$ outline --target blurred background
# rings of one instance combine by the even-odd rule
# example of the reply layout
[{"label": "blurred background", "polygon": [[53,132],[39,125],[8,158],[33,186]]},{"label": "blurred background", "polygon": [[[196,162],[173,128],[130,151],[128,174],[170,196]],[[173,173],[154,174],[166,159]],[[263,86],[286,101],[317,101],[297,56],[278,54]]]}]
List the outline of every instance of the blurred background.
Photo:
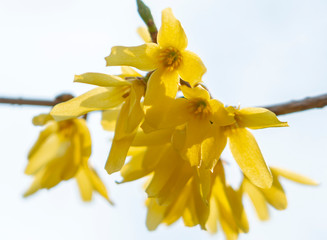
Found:
[{"label": "blurred background", "polygon": [[[203,80],[214,97],[229,105],[254,106],[263,106],[321,94],[327,92],[327,2],[323,0],[266,0],[229,1],[225,0],[164,0],[162,1],[144,1],[151,9],[158,27],[160,26],[161,10],[171,6],[176,17],[181,21],[189,40],[188,49],[198,54],[203,60],[208,70]],[[223,239],[223,234],[212,235],[197,228],[186,228],[181,221],[170,227],[161,226],[154,232],[147,231],[145,224],[146,210],[144,204],[145,194],[142,190],[143,181],[119,185],[114,184],[120,178],[119,174],[108,176],[103,168],[109,151],[112,134],[101,130],[99,113],[90,114],[88,121],[94,145],[91,161],[107,185],[110,196],[115,203],[114,208],[97,195],[91,203],[82,203],[74,180],[62,183],[50,191],[43,190],[27,199],[21,197],[33,179],[23,173],[27,160],[27,154],[42,128],[33,126],[31,120],[33,116],[51,111],[49,107],[39,107],[0,105],[1,116],[0,133],[1,166],[0,171],[0,239],[31,239],[35,240],[70,239]],[[133,46],[143,43],[136,33],[136,28],[144,25],[137,13],[135,0],[55,0],[9,0],[0,0],[0,96],[52,99],[59,94],[68,92],[78,96],[93,87],[73,82],[73,75],[88,72],[118,73],[118,68],[106,68],[104,59],[110,52],[111,47],[117,45]],[[287,121],[291,127],[253,131],[268,164],[293,170],[310,177],[321,183],[319,187],[308,187],[282,180],[288,198],[289,206],[284,212],[271,209],[271,219],[267,222],[259,222],[250,201],[245,200],[251,231],[239,238],[255,240],[294,239],[300,240],[313,239],[325,239],[327,234],[327,159],[326,155],[327,141],[327,108],[280,116],[280,120]],[[240,178],[239,170],[227,150],[223,155],[230,163],[227,168],[228,179],[236,187]]]}]

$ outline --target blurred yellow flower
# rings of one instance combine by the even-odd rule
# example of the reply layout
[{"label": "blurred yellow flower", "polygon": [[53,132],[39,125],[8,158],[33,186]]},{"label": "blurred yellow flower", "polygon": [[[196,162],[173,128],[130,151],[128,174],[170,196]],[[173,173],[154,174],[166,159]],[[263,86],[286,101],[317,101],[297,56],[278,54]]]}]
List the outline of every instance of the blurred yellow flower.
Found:
[{"label": "blurred yellow flower", "polygon": [[88,161],[91,154],[91,140],[88,128],[84,119],[75,119],[58,122],[54,121],[52,117],[48,114],[41,114],[33,119],[34,125],[45,125],[45,129],[40,134],[36,142],[30,151],[28,157],[28,163],[25,170],[25,173],[34,177],[33,183],[24,195],[26,197],[44,188],[48,189],[52,188],[64,180],[68,180],[72,178],[76,178],[83,201],[90,201],[92,197],[92,192],[96,191],[111,203],[104,185],[95,171],[88,165]]}]

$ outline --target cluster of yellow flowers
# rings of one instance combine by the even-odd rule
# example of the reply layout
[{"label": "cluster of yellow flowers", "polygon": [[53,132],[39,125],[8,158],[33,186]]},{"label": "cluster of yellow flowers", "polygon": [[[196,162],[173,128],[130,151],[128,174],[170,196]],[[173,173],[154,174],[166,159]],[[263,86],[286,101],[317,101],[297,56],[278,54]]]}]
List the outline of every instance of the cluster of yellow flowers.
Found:
[{"label": "cluster of yellow flowers", "polygon": [[[286,196],[278,178],[281,176],[303,184],[316,185],[314,181],[297,174],[281,169],[268,167],[254,137],[248,129],[257,129],[271,127],[286,127],[287,123],[279,121],[274,113],[264,108],[245,108],[227,107],[217,99],[213,99],[201,81],[206,69],[200,58],[192,52],[187,50],[187,38],[180,23],[169,8],[162,11],[162,24],[157,37],[157,43],[152,43],[146,29],[138,29],[146,43],[135,47],[113,46],[110,56],[106,57],[107,66],[122,66],[122,74],[117,76],[98,73],[87,73],[75,76],[75,82],[97,85],[93,90],[54,107],[49,115],[40,115],[33,120],[36,125],[48,124],[30,153],[26,173],[34,175],[35,179],[26,196],[32,194],[42,188],[50,188],[62,181],[75,177],[78,182],[83,200],[90,200],[94,189],[110,202],[103,183],[88,163],[91,152],[91,139],[84,119],[78,117],[92,111],[103,111],[102,124],[104,129],[115,132],[110,152],[105,167],[109,174],[120,171],[124,183],[149,176],[145,189],[148,196],[146,203],[148,210],[146,223],[149,230],[154,230],[161,222],[169,225],[182,218],[186,226],[200,225],[201,229],[207,229],[211,232],[216,232],[218,222],[225,233],[227,239],[237,239],[238,235],[249,231],[249,225],[242,201],[244,193],[248,195],[253,203],[260,219],[265,220],[269,217],[267,203],[279,210],[287,208]],[[228,142],[233,156],[245,176],[238,189],[233,189],[225,180],[224,162],[220,157]],[[131,67],[148,72],[145,77]],[[126,158],[130,160],[125,165]]]}]

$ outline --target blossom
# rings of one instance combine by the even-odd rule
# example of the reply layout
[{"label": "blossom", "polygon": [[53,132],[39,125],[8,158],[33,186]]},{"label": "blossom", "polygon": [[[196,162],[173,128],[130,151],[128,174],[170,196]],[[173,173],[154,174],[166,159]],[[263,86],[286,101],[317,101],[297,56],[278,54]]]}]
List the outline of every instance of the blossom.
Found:
[{"label": "blossom", "polygon": [[244,174],[248,177],[249,180],[257,186],[263,188],[268,188],[272,185],[273,179],[272,175],[263,157],[259,147],[254,137],[246,128],[257,129],[271,127],[284,127],[289,125],[285,122],[279,121],[275,114],[267,109],[263,108],[247,108],[239,109],[232,107],[228,107],[227,109],[232,115],[234,113],[235,123],[229,126],[224,127],[225,134],[229,141],[229,146],[234,158]]},{"label": "blossom", "polygon": [[200,58],[192,52],[186,50],[187,44],[187,38],[183,29],[179,21],[174,16],[171,9],[168,8],[162,11],[162,24],[158,34],[158,44],[154,43],[146,43],[142,45],[134,47],[129,47],[117,46],[112,48],[111,53],[106,59],[108,66],[118,66],[125,65],[135,67],[141,70],[148,71],[154,71],[148,80],[144,103],[147,109],[146,119],[152,127],[156,128],[161,122],[157,122],[157,115],[163,115],[169,108],[169,102],[175,98],[178,90],[180,77],[186,81],[192,86],[194,86],[201,81],[201,77],[207,71]]},{"label": "blossom", "polygon": [[314,186],[319,184],[304,176],[294,172],[287,170],[279,168],[274,167],[270,167],[273,177],[273,183],[270,189],[265,189],[259,188],[254,185],[246,178],[244,178],[241,187],[243,194],[247,194],[249,196],[259,218],[259,219],[263,221],[269,218],[268,204],[278,210],[283,210],[287,208],[287,200],[285,192],[280,182],[279,178],[282,177],[295,182],[306,185],[310,185]]},{"label": "blossom", "polygon": [[144,117],[143,105],[141,103],[141,99],[144,95],[145,89],[145,85],[143,81],[138,78],[142,76],[129,67],[122,67],[122,75],[116,76],[98,73],[87,73],[75,76],[75,82],[87,83],[99,86],[82,95],[60,104],[56,105],[51,112],[51,115],[58,121],[77,117],[89,112],[99,110],[111,110],[117,113],[117,109],[119,109],[119,114],[116,113],[117,121],[114,138],[105,168],[109,174],[120,170],[124,163],[130,145],[134,138],[138,128]]},{"label": "blossom", "polygon": [[88,165],[88,161],[91,154],[91,141],[90,134],[84,119],[75,119],[58,122],[54,121],[52,117],[48,114],[41,114],[33,119],[34,125],[47,126],[40,134],[36,142],[30,151],[28,157],[29,161],[25,169],[25,173],[34,177],[33,183],[24,195],[26,197],[44,188],[49,189],[54,187],[62,181],[76,178],[78,183],[82,199],[85,201],[90,201],[92,197],[92,192],[96,191],[111,203],[104,185],[95,171]]}]

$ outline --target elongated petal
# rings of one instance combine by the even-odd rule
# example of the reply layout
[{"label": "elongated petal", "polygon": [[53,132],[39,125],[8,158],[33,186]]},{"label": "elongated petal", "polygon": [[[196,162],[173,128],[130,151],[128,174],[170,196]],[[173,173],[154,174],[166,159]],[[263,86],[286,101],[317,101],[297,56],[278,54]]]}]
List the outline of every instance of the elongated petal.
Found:
[{"label": "elongated petal", "polygon": [[203,141],[201,145],[201,154],[202,162],[207,169],[212,169],[215,165],[219,159],[219,158],[225,147],[227,142],[227,138],[222,127],[214,125],[212,125],[209,130],[208,133]]},{"label": "elongated petal", "polygon": [[265,162],[258,145],[255,139],[251,133],[244,128],[233,128],[227,131],[229,139],[229,143],[231,151],[235,159],[242,171],[250,180],[253,183],[257,186],[263,188],[267,188],[271,187],[273,179],[270,171]]},{"label": "elongated petal", "polygon": [[221,102],[215,99],[212,99],[208,101],[212,110],[213,118],[213,123],[219,126],[226,126],[235,123],[235,121],[234,114],[229,112],[224,106]]},{"label": "elongated petal", "polygon": [[85,73],[81,75],[75,75],[74,80],[74,82],[85,83],[95,85],[102,87],[116,87],[123,86],[127,85],[127,86],[131,85],[130,82],[127,81],[118,76],[110,75],[99,73],[93,73],[89,72],[91,73]]},{"label": "elongated petal", "polygon": [[108,193],[106,187],[100,178],[97,173],[94,169],[89,167],[87,170],[90,180],[92,183],[94,189],[103,197],[111,204],[113,204],[113,203],[110,199],[108,195]]},{"label": "elongated petal", "polygon": [[122,74],[118,76],[122,78],[129,77],[141,77],[143,76],[132,68],[128,66],[122,66],[121,69]]},{"label": "elongated petal", "polygon": [[287,199],[284,191],[277,177],[278,176],[273,175],[273,183],[270,189],[259,189],[263,192],[264,196],[269,204],[270,204],[275,208],[279,210],[283,210],[287,208]]},{"label": "elongated petal", "polygon": [[281,176],[292,181],[302,184],[309,185],[317,185],[319,184],[315,181],[307,177],[291,171],[279,168],[273,167],[271,167],[271,171],[278,176]]},{"label": "elongated petal", "polygon": [[203,202],[207,205],[209,204],[209,199],[211,188],[211,171],[208,169],[203,168],[205,167],[199,167],[201,168],[196,168],[196,182],[198,186],[199,189],[196,190],[199,192]]},{"label": "elongated petal", "polygon": [[126,132],[126,120],[128,116],[129,107],[129,103],[125,103],[122,107],[118,118],[116,127],[115,131],[115,135],[112,144],[110,152],[106,163],[105,168],[109,174],[119,171],[122,167],[124,165],[127,154],[133,140],[136,134],[136,131],[129,133],[131,132]]},{"label": "elongated petal", "polygon": [[104,130],[110,131],[114,131],[115,129],[116,124],[117,120],[120,110],[119,108],[115,108],[117,109],[112,109],[103,111],[102,113],[102,117],[101,124]]},{"label": "elongated petal", "polygon": [[240,127],[247,127],[253,129],[257,129],[271,127],[285,127],[289,125],[285,122],[283,122],[279,121],[275,114],[267,109],[263,108],[244,108],[238,111],[237,112],[237,121]]},{"label": "elongated petal", "polygon": [[170,72],[159,69],[153,72],[148,82],[147,89],[145,96],[144,103],[146,110],[145,120],[148,124],[154,128],[159,128],[162,121],[163,116],[168,113],[170,107],[176,96],[178,90],[178,86],[179,78],[177,72],[175,71]]},{"label": "elongated petal", "polygon": [[184,97],[187,99],[201,99],[209,101],[210,99],[210,95],[207,90],[200,86],[199,86],[192,88],[188,87],[184,85],[181,85],[180,88],[183,93]]},{"label": "elongated petal", "polygon": [[53,116],[56,121],[60,121],[78,117],[91,111],[104,110],[117,107],[124,102],[127,93],[129,93],[129,87],[106,88],[102,87],[98,87],[82,95],[72,99],[66,102],[58,104],[53,108],[50,114]]},{"label": "elongated petal", "polygon": [[63,141],[62,137],[58,134],[53,134],[48,137],[38,149],[35,153],[30,156],[28,164],[25,170],[25,174],[33,174],[37,172],[38,170],[51,161],[55,158],[57,158],[63,156],[67,150],[70,144],[68,141]]},{"label": "elongated petal", "polygon": [[143,82],[136,80],[132,82],[132,87],[130,92],[129,101],[129,110],[127,118],[125,119],[126,123],[126,131],[129,132],[135,132],[143,120],[144,118],[144,113],[143,106],[141,103],[141,99],[144,95],[145,90],[145,86]]},{"label": "elongated petal", "polygon": [[138,27],[137,30],[138,35],[140,36],[145,43],[151,43],[152,41],[150,34],[147,28],[145,27]]},{"label": "elongated petal", "polygon": [[161,27],[159,30],[157,38],[159,46],[162,47],[173,47],[179,50],[182,50],[186,48],[188,43],[187,42],[187,38],[183,28],[182,29],[181,23],[177,20],[173,14],[172,10],[169,8],[167,8],[162,11],[162,20]]},{"label": "elongated petal", "polygon": [[133,141],[132,146],[147,146],[160,145],[168,143],[171,141],[172,134],[174,129],[161,129],[163,130],[153,131],[152,132],[147,134],[142,131],[138,131],[136,136]]},{"label": "elongated petal", "polygon": [[242,185],[242,190],[249,196],[252,203],[256,211],[257,215],[261,221],[265,221],[269,219],[269,212],[266,200],[262,193],[259,189],[246,179],[244,179]]},{"label": "elongated petal", "polygon": [[186,136],[184,148],[183,152],[182,152],[184,159],[190,162],[191,166],[200,166],[201,162],[201,145],[210,128],[210,123],[206,121],[202,121],[202,119],[192,118],[191,118],[186,127]]},{"label": "elongated petal", "polygon": [[49,114],[40,114],[40,115],[33,117],[32,121],[33,125],[38,126],[42,126],[49,122],[49,121],[54,120],[52,116]]},{"label": "elongated petal", "polygon": [[77,182],[80,194],[83,200],[87,202],[92,200],[92,197],[93,187],[88,176],[82,167],[81,167],[75,177]]},{"label": "elongated petal", "polygon": [[157,204],[155,199],[152,199],[148,198],[146,202],[147,207],[148,211],[147,210],[146,225],[148,230],[151,231],[155,230],[158,226],[163,220],[167,209],[167,206],[161,206]]},{"label": "elongated petal", "polygon": [[189,82],[192,87],[196,85],[197,83],[201,82],[202,77],[206,71],[207,71],[205,66],[199,56],[192,52],[186,50],[182,52],[182,60],[180,65],[178,69],[179,74],[184,81]]},{"label": "elongated petal", "polygon": [[159,63],[158,60],[159,48],[157,44],[151,43],[147,43],[139,46],[131,47],[117,46],[112,48],[109,56],[105,58],[106,62],[107,62],[107,66],[131,66],[139,69],[145,71],[151,71],[157,68]]}]

